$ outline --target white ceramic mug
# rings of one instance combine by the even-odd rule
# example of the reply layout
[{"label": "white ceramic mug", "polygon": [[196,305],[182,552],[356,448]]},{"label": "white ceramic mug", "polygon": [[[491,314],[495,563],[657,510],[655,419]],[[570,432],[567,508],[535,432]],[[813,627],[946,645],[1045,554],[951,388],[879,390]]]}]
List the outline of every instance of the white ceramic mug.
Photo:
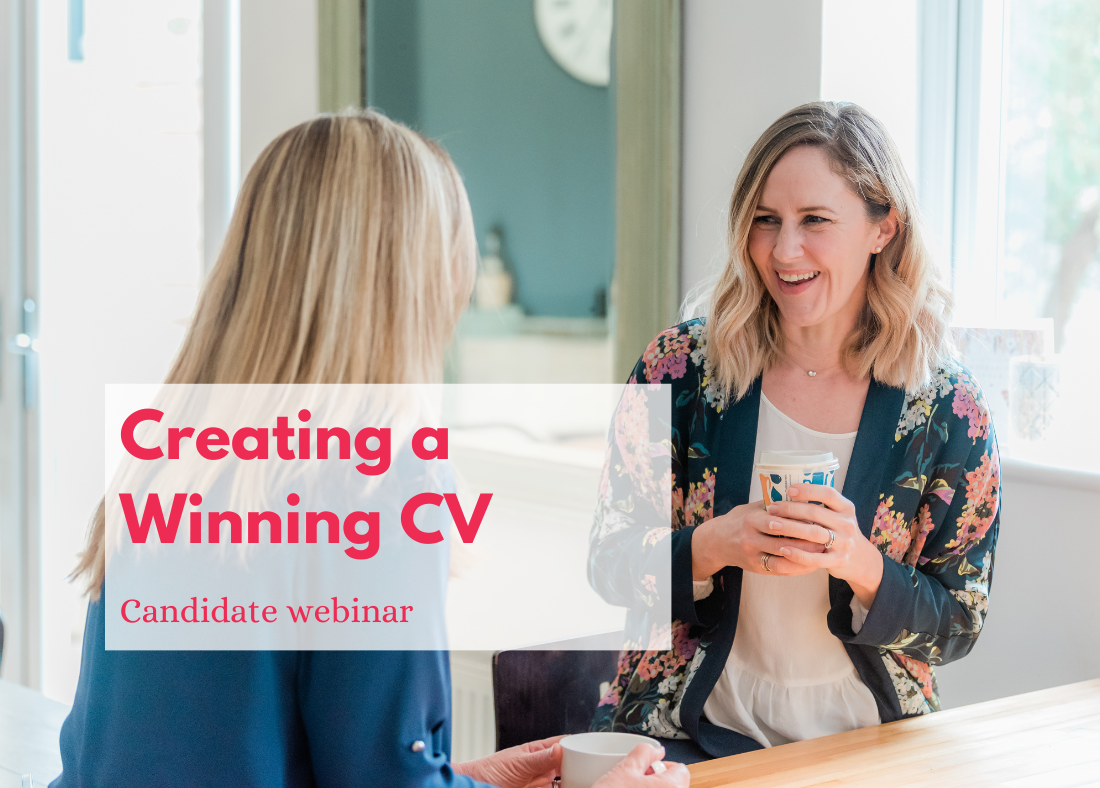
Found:
[{"label": "white ceramic mug", "polygon": [[661,744],[655,739],[637,734],[605,732],[592,732],[567,736],[560,741],[563,751],[561,788],[589,788],[616,765],[639,744],[644,743],[659,749]]}]

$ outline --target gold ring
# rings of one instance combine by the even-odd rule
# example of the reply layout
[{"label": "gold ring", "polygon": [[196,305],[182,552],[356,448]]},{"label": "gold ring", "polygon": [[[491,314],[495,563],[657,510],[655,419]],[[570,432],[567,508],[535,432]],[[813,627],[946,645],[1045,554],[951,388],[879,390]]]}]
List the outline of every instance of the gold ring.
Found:
[{"label": "gold ring", "polygon": [[769,560],[772,556],[771,554],[763,553],[761,559],[761,563],[763,568],[767,573],[772,571],[769,565]]},{"label": "gold ring", "polygon": [[831,548],[834,543],[835,539],[835,533],[831,529],[825,528],[829,534],[829,539],[823,550],[827,551]]}]

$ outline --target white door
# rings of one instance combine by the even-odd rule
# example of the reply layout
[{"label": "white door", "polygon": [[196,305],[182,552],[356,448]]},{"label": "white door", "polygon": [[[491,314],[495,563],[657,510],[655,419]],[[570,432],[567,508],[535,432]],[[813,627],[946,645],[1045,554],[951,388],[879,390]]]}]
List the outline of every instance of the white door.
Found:
[{"label": "white door", "polygon": [[40,558],[37,523],[37,372],[36,341],[37,333],[35,244],[34,85],[34,6],[22,0],[0,4],[0,187],[0,614],[4,623],[0,677],[36,687],[40,680],[39,574]]},{"label": "white door", "polygon": [[153,383],[162,381],[178,348],[195,301],[203,270],[203,179],[202,0],[51,0],[38,2],[38,76],[39,292],[41,505],[41,688],[47,695],[71,703],[78,674],[85,610],[81,590],[66,581],[83,543],[88,520],[104,491],[103,385],[107,383]]}]

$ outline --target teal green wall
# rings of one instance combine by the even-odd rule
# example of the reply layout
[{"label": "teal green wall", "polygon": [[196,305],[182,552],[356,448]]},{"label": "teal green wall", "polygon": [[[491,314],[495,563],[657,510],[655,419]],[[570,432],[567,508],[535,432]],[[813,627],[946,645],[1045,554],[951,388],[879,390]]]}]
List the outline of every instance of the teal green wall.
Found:
[{"label": "teal green wall", "polygon": [[365,78],[368,102],[389,116],[413,126],[419,127],[419,33],[417,0],[368,0],[366,7],[366,34],[367,64]]},{"label": "teal green wall", "polygon": [[614,105],[610,89],[588,86],[571,77],[552,60],[537,37],[532,0],[368,0],[367,79],[369,103],[443,143],[463,174],[481,243],[490,227],[503,227],[506,255],[517,281],[516,299],[532,315],[589,316],[596,292],[610,285],[614,258]]}]

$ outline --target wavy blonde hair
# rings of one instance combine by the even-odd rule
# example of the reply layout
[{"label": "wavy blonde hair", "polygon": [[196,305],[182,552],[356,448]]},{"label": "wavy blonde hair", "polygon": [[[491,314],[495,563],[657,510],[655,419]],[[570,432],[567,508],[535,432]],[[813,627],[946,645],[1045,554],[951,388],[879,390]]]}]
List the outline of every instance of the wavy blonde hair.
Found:
[{"label": "wavy blonde hair", "polygon": [[861,107],[850,103],[812,102],[791,110],[774,122],[754,144],[738,176],[730,202],[728,231],[729,258],[713,289],[707,308],[707,356],[716,386],[724,397],[743,398],[757,377],[775,365],[784,353],[784,339],[779,322],[779,312],[747,250],[749,231],[768,175],[780,157],[797,146],[817,146],[830,158],[835,172],[849,181],[854,192],[864,200],[869,220],[878,222],[894,210],[899,225],[897,233],[879,254],[872,255],[867,282],[867,299],[856,326],[842,347],[841,360],[849,372],[861,378],[870,375],[881,383],[913,390],[928,380],[935,368],[954,353],[948,326],[952,296],[942,283],[922,235],[914,190],[893,141],[881,123]]},{"label": "wavy blonde hair", "polygon": [[[190,327],[165,382],[170,384],[413,383],[441,381],[444,353],[474,285],[478,249],[468,200],[460,176],[448,155],[432,141],[373,110],[337,116],[323,116],[288,130],[266,147],[244,180],[222,249],[204,287]],[[90,523],[86,547],[73,574],[95,599],[104,580],[104,504],[102,499]]]}]

